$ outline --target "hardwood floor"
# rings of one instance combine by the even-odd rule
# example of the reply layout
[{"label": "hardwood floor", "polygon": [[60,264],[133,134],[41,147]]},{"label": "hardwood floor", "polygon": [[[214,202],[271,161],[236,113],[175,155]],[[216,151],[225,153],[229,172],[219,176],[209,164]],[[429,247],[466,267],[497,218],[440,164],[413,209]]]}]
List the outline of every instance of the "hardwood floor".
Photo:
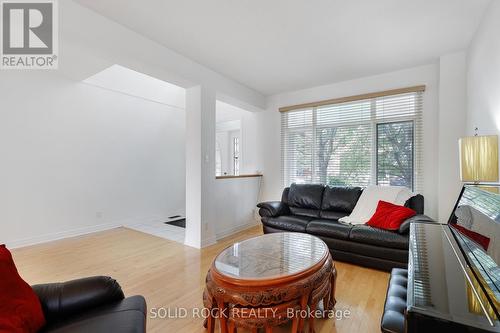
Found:
[{"label": "hardwood floor", "polygon": [[[190,309],[202,307],[202,294],[206,272],[215,256],[224,248],[237,241],[261,234],[261,227],[256,227],[227,238],[210,247],[200,250],[194,249],[181,244],[125,228],[120,228],[79,237],[13,250],[13,255],[21,275],[30,284],[61,281],[95,275],[108,275],[118,280],[127,295],[141,294],[145,296],[149,311],[156,309],[170,309],[170,314],[174,316],[174,309],[180,307]],[[337,282],[337,310],[350,312],[350,317],[339,320],[330,319],[316,321],[316,333],[335,332],[380,332],[379,326],[389,275],[390,274],[344,263],[337,262],[338,277]],[[160,318],[152,319],[148,312],[148,332],[203,332],[202,319],[189,317],[184,319]],[[278,333],[290,331],[289,325],[275,330]],[[163,317],[167,313],[158,311]]]}]

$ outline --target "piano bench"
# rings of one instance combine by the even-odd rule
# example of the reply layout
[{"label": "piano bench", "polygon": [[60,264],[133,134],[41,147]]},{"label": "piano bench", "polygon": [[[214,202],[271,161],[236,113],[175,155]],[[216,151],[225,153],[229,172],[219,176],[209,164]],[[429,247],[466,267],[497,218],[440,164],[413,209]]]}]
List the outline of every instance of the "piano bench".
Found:
[{"label": "piano bench", "polygon": [[408,272],[406,269],[394,268],[392,270],[386,297],[383,315],[381,322],[381,331],[385,333],[401,333],[405,332],[405,313],[407,306],[407,294]]}]

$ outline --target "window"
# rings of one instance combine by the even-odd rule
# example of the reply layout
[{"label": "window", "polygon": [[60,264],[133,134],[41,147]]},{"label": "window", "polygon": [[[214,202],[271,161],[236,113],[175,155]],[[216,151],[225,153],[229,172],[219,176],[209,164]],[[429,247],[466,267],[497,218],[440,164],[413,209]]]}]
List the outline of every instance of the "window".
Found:
[{"label": "window", "polygon": [[413,164],[414,164],[413,157],[414,125],[413,121],[377,124],[377,183],[381,185],[395,185],[404,186],[409,188],[413,188],[414,171]]},{"label": "window", "polygon": [[403,93],[328,104],[321,103],[300,109],[282,112],[282,170],[284,185],[288,186],[292,183],[321,183],[336,186],[367,186],[372,184],[405,186],[414,190],[419,190],[422,180],[420,169],[421,164],[422,114],[423,91]]},{"label": "window", "polygon": [[233,167],[234,175],[239,175],[240,164],[239,159],[240,144],[239,143],[239,137],[235,136],[234,138],[233,136]]},{"label": "window", "polygon": [[220,146],[218,139],[216,142],[216,176],[221,176],[222,174],[222,160]]}]

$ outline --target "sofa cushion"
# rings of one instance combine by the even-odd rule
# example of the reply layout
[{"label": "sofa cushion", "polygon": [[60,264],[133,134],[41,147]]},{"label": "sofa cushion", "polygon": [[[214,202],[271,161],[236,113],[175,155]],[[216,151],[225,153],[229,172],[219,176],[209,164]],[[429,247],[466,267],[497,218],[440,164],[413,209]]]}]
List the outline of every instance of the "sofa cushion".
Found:
[{"label": "sofa cushion", "polygon": [[271,217],[266,219],[262,219],[263,224],[267,226],[287,231],[300,232],[306,232],[306,227],[309,222],[314,218],[310,217],[291,215],[283,215],[285,216]]},{"label": "sofa cushion", "polygon": [[281,202],[287,205],[288,205],[288,197],[290,188],[288,187],[286,187],[283,191],[281,199]]},{"label": "sofa cushion", "polygon": [[341,218],[349,215],[347,214],[349,213],[333,211],[322,210],[321,212],[320,210],[320,214],[319,216],[323,219],[335,220],[337,221]]},{"label": "sofa cushion", "polygon": [[324,185],[316,184],[291,184],[288,195],[288,205],[291,207],[304,208],[309,209],[320,210],[321,206],[324,188]]},{"label": "sofa cushion", "polygon": [[356,242],[350,239],[344,239],[328,237],[327,236],[315,235],[322,239],[328,246],[332,253],[335,259],[335,253],[340,252],[347,253],[352,256],[357,256],[369,258],[376,258],[393,262],[404,264],[408,262],[408,249],[401,249],[384,247],[377,245]]},{"label": "sofa cushion", "polygon": [[409,239],[408,235],[402,235],[398,233],[381,229],[375,228],[365,225],[355,225],[351,230],[349,237],[349,239],[360,243],[370,244],[385,247],[403,249],[409,249]]},{"label": "sofa cushion", "polygon": [[318,235],[323,236],[340,239],[348,239],[350,231],[352,228],[352,226],[347,224],[343,224],[339,222],[334,220],[322,219],[313,220],[307,225],[306,229],[307,233],[314,235]]},{"label": "sofa cushion", "polygon": [[289,207],[289,212],[290,210],[291,215],[297,215],[310,217],[317,218],[320,216],[320,210],[311,209],[294,207]]},{"label": "sofa cushion", "polygon": [[346,216],[352,212],[363,190],[359,187],[331,187],[327,186],[324,191],[321,210],[344,212]]}]

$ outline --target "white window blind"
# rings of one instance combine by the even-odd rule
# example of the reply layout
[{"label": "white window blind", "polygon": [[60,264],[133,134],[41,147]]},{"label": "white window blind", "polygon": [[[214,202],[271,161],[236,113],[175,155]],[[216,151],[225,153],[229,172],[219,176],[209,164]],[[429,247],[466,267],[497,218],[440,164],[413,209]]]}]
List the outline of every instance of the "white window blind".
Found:
[{"label": "white window blind", "polygon": [[423,92],[418,91],[333,104],[313,106],[297,110],[290,110],[281,114],[282,151],[282,173],[284,185],[288,186],[292,183],[320,183],[338,186],[366,186],[372,184],[405,186],[416,191],[420,190],[422,182],[422,150],[422,114]]}]

